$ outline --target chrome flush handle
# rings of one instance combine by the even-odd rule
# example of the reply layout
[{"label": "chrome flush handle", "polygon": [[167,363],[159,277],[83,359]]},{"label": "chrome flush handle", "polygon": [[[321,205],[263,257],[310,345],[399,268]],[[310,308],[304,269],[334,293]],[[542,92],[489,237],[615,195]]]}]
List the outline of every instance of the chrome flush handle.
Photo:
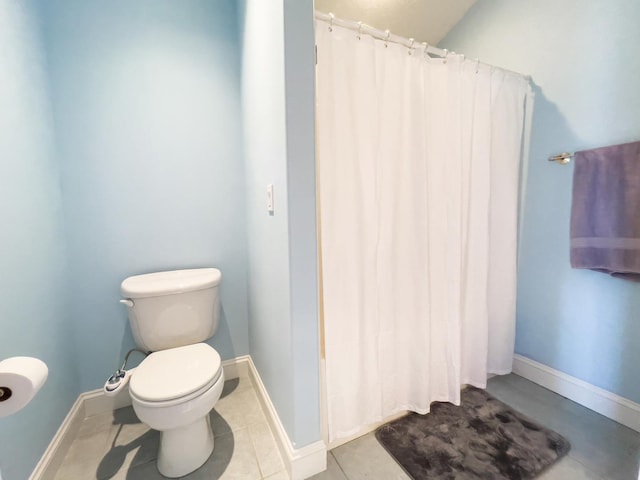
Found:
[{"label": "chrome flush handle", "polygon": [[128,307],[132,308],[134,305],[134,304],[133,300],[129,299],[122,299],[118,302],[125,305]]}]

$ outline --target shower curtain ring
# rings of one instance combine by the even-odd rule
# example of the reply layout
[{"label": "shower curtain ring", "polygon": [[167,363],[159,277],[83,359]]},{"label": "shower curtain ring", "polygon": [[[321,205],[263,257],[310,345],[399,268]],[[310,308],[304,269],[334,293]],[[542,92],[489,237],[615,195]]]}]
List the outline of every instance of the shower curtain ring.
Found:
[{"label": "shower curtain ring", "polygon": [[423,42],[424,48],[424,50],[423,54],[425,58],[429,58],[428,51],[429,47],[429,43],[427,42]]},{"label": "shower curtain ring", "polygon": [[409,48],[408,55],[412,55],[414,42],[415,42],[414,38],[410,38],[410,43]]},{"label": "shower curtain ring", "polygon": [[331,32],[333,31],[333,23],[335,15],[334,14],[330,12],[329,14],[330,20],[330,24],[328,29],[330,33]]},{"label": "shower curtain ring", "polygon": [[385,30],[386,35],[385,38],[385,48],[388,48],[388,43],[390,36],[390,32],[387,28],[387,30]]},{"label": "shower curtain ring", "polygon": [[478,74],[479,72],[479,59],[476,59],[476,68],[475,73]]},{"label": "shower curtain ring", "polygon": [[357,39],[359,40],[361,39],[362,25],[362,21],[359,21],[358,24]]},{"label": "shower curtain ring", "polygon": [[447,62],[447,57],[449,53],[447,49],[444,49],[443,52],[443,63],[446,64]]}]

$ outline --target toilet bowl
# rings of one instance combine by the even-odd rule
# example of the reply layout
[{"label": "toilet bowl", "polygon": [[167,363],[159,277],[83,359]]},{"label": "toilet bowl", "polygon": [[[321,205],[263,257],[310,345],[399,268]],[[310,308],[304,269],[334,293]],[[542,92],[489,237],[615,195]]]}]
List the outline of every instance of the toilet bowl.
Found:
[{"label": "toilet bowl", "polygon": [[195,470],[205,463],[213,451],[214,442],[209,413],[220,397],[224,384],[224,376],[219,354],[207,344],[201,343],[192,345],[159,351],[148,356],[137,368],[130,381],[130,391],[133,407],[139,419],[153,429],[161,432],[160,447],[157,466],[160,473],[167,477],[174,478],[185,475]]}]

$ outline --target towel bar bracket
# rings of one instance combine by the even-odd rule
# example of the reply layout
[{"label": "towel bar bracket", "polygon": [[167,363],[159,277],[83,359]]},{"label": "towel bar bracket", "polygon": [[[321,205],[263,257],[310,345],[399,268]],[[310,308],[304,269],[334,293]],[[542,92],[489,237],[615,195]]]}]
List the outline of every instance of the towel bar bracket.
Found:
[{"label": "towel bar bracket", "polygon": [[560,164],[566,164],[570,162],[574,155],[573,153],[568,152],[564,152],[553,156],[550,156],[548,159],[549,162],[556,162]]}]

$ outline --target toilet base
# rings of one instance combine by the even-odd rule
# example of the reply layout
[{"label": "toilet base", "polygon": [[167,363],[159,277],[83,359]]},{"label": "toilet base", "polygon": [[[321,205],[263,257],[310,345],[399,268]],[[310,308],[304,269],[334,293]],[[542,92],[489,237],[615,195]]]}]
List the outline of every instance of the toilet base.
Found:
[{"label": "toilet base", "polygon": [[160,444],[157,465],[159,472],[166,477],[175,478],[186,475],[196,470],[204,464],[210,456],[214,447],[214,439],[210,422],[210,417],[208,414],[189,425],[169,430],[161,431]]}]

